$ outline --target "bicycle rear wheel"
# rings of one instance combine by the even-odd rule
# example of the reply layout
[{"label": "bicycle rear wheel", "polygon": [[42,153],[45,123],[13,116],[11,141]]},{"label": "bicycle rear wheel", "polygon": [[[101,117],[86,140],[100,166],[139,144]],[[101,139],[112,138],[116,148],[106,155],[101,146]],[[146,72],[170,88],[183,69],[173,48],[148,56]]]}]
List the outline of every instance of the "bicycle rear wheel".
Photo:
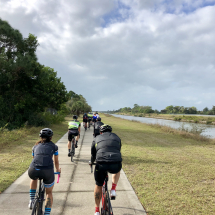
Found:
[{"label": "bicycle rear wheel", "polygon": [[72,140],[71,147],[71,162],[73,162],[73,158],[75,153],[75,148],[74,144],[75,140],[75,136]]},{"label": "bicycle rear wheel", "polygon": [[38,215],[39,205],[38,199],[36,198],[33,206],[31,215]]}]

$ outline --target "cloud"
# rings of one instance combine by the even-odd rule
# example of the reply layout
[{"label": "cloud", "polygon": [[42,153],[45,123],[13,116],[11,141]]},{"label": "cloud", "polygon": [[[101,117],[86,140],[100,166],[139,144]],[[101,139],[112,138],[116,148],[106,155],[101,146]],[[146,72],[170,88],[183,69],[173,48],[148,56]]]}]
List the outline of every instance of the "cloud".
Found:
[{"label": "cloud", "polygon": [[1,18],[8,21],[14,28],[18,29],[26,38],[30,32],[36,35],[40,44],[37,53],[40,62],[55,69],[68,89],[83,95],[95,110],[117,109],[126,106],[132,107],[135,103],[142,105],[149,105],[159,110],[171,105],[196,106],[199,110],[206,106],[210,108],[213,104],[215,69],[214,61],[215,57],[215,44],[214,40],[215,34],[214,24],[215,18],[215,10],[214,1],[210,0],[185,0],[181,1],[177,0],[170,1],[158,0],[145,1],[141,0],[102,0],[81,1],[76,0],[68,1],[58,1],[54,0],[44,1],[11,0],[6,2],[0,1],[0,10]]}]

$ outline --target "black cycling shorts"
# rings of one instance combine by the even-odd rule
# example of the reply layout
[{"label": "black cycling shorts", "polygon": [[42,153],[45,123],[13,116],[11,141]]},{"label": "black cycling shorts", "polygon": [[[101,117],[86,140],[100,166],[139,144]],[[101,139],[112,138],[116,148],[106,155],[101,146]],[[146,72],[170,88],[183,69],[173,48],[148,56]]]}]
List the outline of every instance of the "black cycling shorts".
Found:
[{"label": "black cycling shorts", "polygon": [[38,167],[39,168],[33,167],[29,167],[28,172],[29,177],[34,180],[39,179],[43,179],[44,186],[47,188],[49,188],[53,186],[54,184],[55,177],[54,176],[54,170],[53,168],[49,169],[41,169]]},{"label": "black cycling shorts", "polygon": [[93,118],[93,122],[96,122],[96,118]]},{"label": "black cycling shorts", "polygon": [[95,169],[94,172],[94,176],[96,183],[97,186],[103,186],[104,181],[106,176],[106,172],[108,172],[112,174],[116,174],[116,173],[120,172],[120,171],[122,167],[122,163],[120,162],[116,162],[118,163],[96,163]]},{"label": "black cycling shorts", "polygon": [[88,121],[88,119],[83,119],[83,122],[87,123]]},{"label": "black cycling shorts", "polygon": [[68,130],[68,141],[72,141],[73,136],[78,136],[79,134],[79,133],[78,129],[70,129],[72,130]]},{"label": "black cycling shorts", "polygon": [[88,118],[88,122],[92,121],[92,118]]}]

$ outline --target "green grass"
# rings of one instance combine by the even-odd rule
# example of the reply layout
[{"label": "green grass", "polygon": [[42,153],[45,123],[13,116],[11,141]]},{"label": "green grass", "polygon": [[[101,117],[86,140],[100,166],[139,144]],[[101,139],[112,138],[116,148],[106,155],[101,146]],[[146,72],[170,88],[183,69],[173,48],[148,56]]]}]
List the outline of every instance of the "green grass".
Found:
[{"label": "green grass", "polygon": [[[18,130],[0,132],[0,140],[1,138],[0,147],[0,167],[1,171],[0,184],[0,193],[3,191],[12,183],[22,174],[26,171],[32,161],[32,157],[31,152],[34,145],[39,139],[39,132],[44,127],[25,127],[27,128],[17,129]],[[67,124],[71,117],[66,117],[64,122],[59,124],[52,125],[48,126],[53,130],[54,134],[52,141],[55,143],[67,132]]]},{"label": "green grass", "polygon": [[215,148],[214,141],[206,138],[202,138],[197,134],[190,134],[186,132],[174,130],[166,127],[154,126],[113,117],[109,117],[106,115],[101,115],[103,122],[112,126],[113,130],[122,140],[123,168],[137,195],[146,210],[148,215],[174,215],[178,214],[182,215],[201,214],[215,214]]}]

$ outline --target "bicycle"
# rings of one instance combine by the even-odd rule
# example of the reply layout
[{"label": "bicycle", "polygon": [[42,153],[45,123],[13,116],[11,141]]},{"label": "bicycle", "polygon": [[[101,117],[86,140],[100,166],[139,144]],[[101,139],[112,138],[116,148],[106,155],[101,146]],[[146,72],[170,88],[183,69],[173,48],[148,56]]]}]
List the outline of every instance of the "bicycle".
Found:
[{"label": "bicycle", "polygon": [[[101,215],[113,215],[113,211],[111,203],[109,194],[108,189],[108,172],[106,172],[106,175],[103,186],[102,187],[102,200]],[[92,164],[90,160],[89,163],[90,167],[91,165],[91,173],[93,172],[93,168],[92,166],[96,164],[94,163]]]},{"label": "bicycle", "polygon": [[[39,192],[37,193],[35,198],[34,201],[32,209],[32,211],[31,215],[43,215],[43,206],[44,196],[45,190],[44,183],[43,183],[41,178],[39,178]],[[58,182],[59,184],[60,172],[56,172],[53,174],[58,174],[57,184]]]},{"label": "bicycle", "polygon": [[73,158],[75,154],[75,137],[76,136],[72,135],[71,148],[70,152],[71,156],[71,162],[73,162]]}]

